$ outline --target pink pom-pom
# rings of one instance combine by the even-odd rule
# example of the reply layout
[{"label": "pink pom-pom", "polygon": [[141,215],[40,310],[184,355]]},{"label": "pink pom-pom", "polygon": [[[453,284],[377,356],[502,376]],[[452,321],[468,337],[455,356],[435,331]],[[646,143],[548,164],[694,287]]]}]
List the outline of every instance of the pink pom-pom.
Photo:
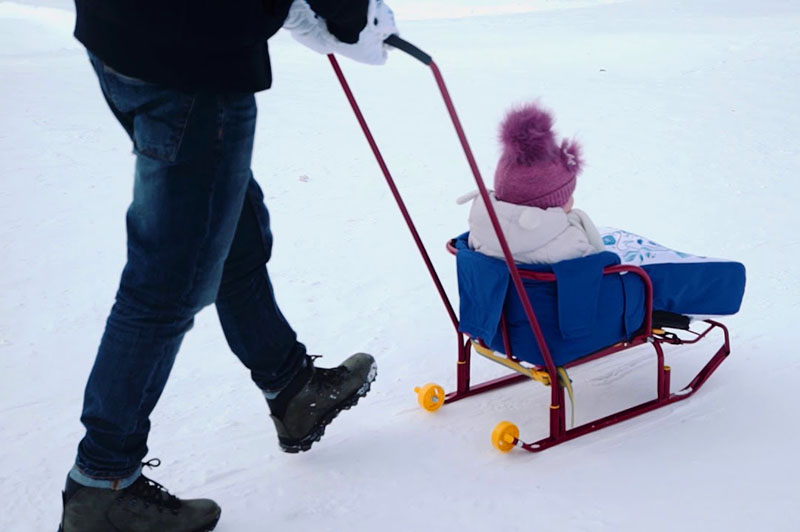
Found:
[{"label": "pink pom-pom", "polygon": [[563,139],[561,146],[561,156],[562,164],[576,175],[580,173],[584,164],[581,145],[574,140]]},{"label": "pink pom-pom", "polygon": [[551,129],[553,124],[552,115],[534,104],[529,104],[511,111],[506,116],[500,128],[500,136],[505,149],[516,155],[517,163],[529,165],[538,161],[549,160],[553,158],[556,147]]}]

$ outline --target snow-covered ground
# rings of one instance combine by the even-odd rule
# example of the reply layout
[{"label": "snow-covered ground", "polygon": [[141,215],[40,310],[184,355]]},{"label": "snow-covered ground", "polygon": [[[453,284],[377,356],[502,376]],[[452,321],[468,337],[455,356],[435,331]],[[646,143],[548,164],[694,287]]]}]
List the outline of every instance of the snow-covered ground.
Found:
[{"label": "snow-covered ground", "polygon": [[[220,532],[280,531],[537,530],[602,531],[800,531],[797,385],[800,369],[794,343],[798,300],[800,132],[800,4],[795,0],[653,0],[393,1],[404,36],[432,53],[445,75],[482,169],[490,177],[497,156],[496,125],[508,105],[537,97],[556,112],[560,132],[579,135],[589,166],[579,181],[576,203],[600,224],[624,227],[684,251],[738,259],[748,267],[748,287],[741,313],[724,321],[732,330],[733,353],[695,398],[538,454],[500,454],[489,445],[489,432],[500,419],[515,420],[528,442],[545,435],[549,390],[527,383],[447,406],[433,416],[418,409],[412,387],[430,381],[454,384],[455,340],[451,325],[325,58],[303,49],[284,34],[272,40],[275,88],[259,95],[260,116],[254,170],[267,195],[276,237],[271,273],[284,311],[309,347],[332,364],[357,349],[375,353],[381,372],[370,396],[337,420],[312,452],[296,456],[280,453],[263,400],[227,347],[212,308],[202,312],[184,344],[163,398],[154,413],[150,451],[165,463],[153,476],[181,496],[213,496],[224,508]],[[124,260],[124,211],[130,196],[133,161],[128,141],[107,110],[81,46],[71,38],[72,6],[64,0],[0,2],[0,446],[0,531],[54,531],[60,514],[60,490],[82,431],[79,420],[82,392]],[[452,298],[456,297],[454,261],[442,249],[446,239],[465,230],[466,210],[453,200],[474,185],[428,71],[398,52],[380,69],[342,62]],[[578,424],[654,396],[654,356],[643,349],[573,370]],[[668,351],[675,387],[684,384],[711,353],[709,345]],[[502,370],[478,360],[474,378],[501,375]]]}]

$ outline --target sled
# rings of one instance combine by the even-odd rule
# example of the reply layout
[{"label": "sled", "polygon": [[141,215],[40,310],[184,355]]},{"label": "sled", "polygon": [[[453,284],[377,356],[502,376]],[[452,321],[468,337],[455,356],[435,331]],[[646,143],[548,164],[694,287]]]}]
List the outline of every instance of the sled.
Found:
[{"label": "sled", "polygon": [[[552,349],[540,323],[542,316],[535,311],[529,292],[532,287],[547,287],[554,292],[559,272],[520,266],[515,263],[465,134],[440,71],[432,57],[407,41],[393,35],[387,39],[386,43],[405,52],[430,68],[446,107],[503,251],[504,260],[485,258],[503,266],[509,282],[492,340],[465,329],[454,309],[337,60],[331,53],[328,58],[358,121],[441,298],[457,336],[456,390],[446,393],[440,385],[431,383],[415,388],[420,406],[431,413],[455,401],[524,381],[534,381],[550,388],[549,419],[549,436],[527,444],[521,439],[518,427],[509,421],[501,421],[491,433],[493,446],[504,453],[517,447],[534,453],[686,399],[695,394],[728,356],[731,350],[728,329],[720,322],[710,319],[702,320],[700,330],[693,330],[684,316],[667,312],[653,313],[653,285],[647,271],[639,266],[609,263],[601,268],[602,281],[637,286],[641,295],[637,310],[640,322],[635,328],[598,346],[590,344],[586,351],[575,353],[574,344],[565,343],[561,351]],[[649,344],[655,353],[656,387],[654,399],[573,428],[567,425],[567,396],[572,397],[572,388],[568,373],[571,368],[638,347]],[[665,364],[664,347],[706,343],[712,337],[721,337],[721,344],[689,384],[673,393],[670,379],[671,368]],[[473,352],[491,361],[508,367],[513,373],[490,381],[472,384],[470,376]],[[447,241],[446,249],[458,258],[470,253],[460,238]],[[521,352],[513,339],[521,333],[521,322],[530,341]],[[516,305],[517,319],[513,324],[509,314],[512,305]]]}]

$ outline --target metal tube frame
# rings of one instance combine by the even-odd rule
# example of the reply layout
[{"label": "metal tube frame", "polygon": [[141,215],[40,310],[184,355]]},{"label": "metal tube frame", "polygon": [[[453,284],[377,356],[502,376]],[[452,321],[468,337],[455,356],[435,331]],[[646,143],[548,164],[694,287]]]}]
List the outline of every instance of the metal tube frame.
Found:
[{"label": "metal tube frame", "polygon": [[[604,269],[604,275],[634,274],[641,278],[646,289],[645,322],[641,330],[628,341],[603,349],[569,363],[565,367],[576,366],[650,342],[657,355],[657,397],[652,400],[571,429],[566,428],[566,407],[563,386],[551,384],[550,419],[550,436],[531,444],[516,440],[515,445],[528,451],[536,452],[690,397],[697,391],[730,353],[729,333],[725,325],[708,319],[708,328],[691,340],[660,337],[652,333],[652,284],[645,270],[634,266],[616,265]],[[514,374],[474,385],[470,384],[471,348],[472,339],[459,331],[459,320],[380,151],[335,56],[331,53],[328,58],[369,144],[441,298],[456,332],[458,343],[457,378],[456,390],[446,395],[445,404],[529,379],[526,375]],[[555,282],[555,274],[520,270],[516,265],[454,106],[438,66],[428,55],[396,36],[391,36],[391,44],[398,45],[428,66],[431,70],[457,134],[501,247],[514,286],[544,361],[544,367],[552,383],[559,383],[557,368],[551,355],[529,298],[524,288],[524,280],[540,282]],[[676,393],[670,393],[670,368],[665,365],[662,344],[693,344],[706,337],[714,329],[721,329],[724,334],[723,344],[709,361],[686,387]],[[501,324],[507,358],[518,362],[511,352],[506,321],[503,317]],[[456,250],[451,241],[446,247],[455,255]]]}]

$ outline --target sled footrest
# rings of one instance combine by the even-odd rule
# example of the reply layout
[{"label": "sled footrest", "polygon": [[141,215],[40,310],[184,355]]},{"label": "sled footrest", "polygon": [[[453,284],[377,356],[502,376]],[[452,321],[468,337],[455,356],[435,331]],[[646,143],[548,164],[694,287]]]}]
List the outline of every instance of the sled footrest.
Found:
[{"label": "sled footrest", "polygon": [[499,355],[490,349],[473,340],[471,343],[475,352],[494,362],[501,364],[546,386],[550,386],[551,381],[548,371],[524,366],[516,361],[504,356]]}]

